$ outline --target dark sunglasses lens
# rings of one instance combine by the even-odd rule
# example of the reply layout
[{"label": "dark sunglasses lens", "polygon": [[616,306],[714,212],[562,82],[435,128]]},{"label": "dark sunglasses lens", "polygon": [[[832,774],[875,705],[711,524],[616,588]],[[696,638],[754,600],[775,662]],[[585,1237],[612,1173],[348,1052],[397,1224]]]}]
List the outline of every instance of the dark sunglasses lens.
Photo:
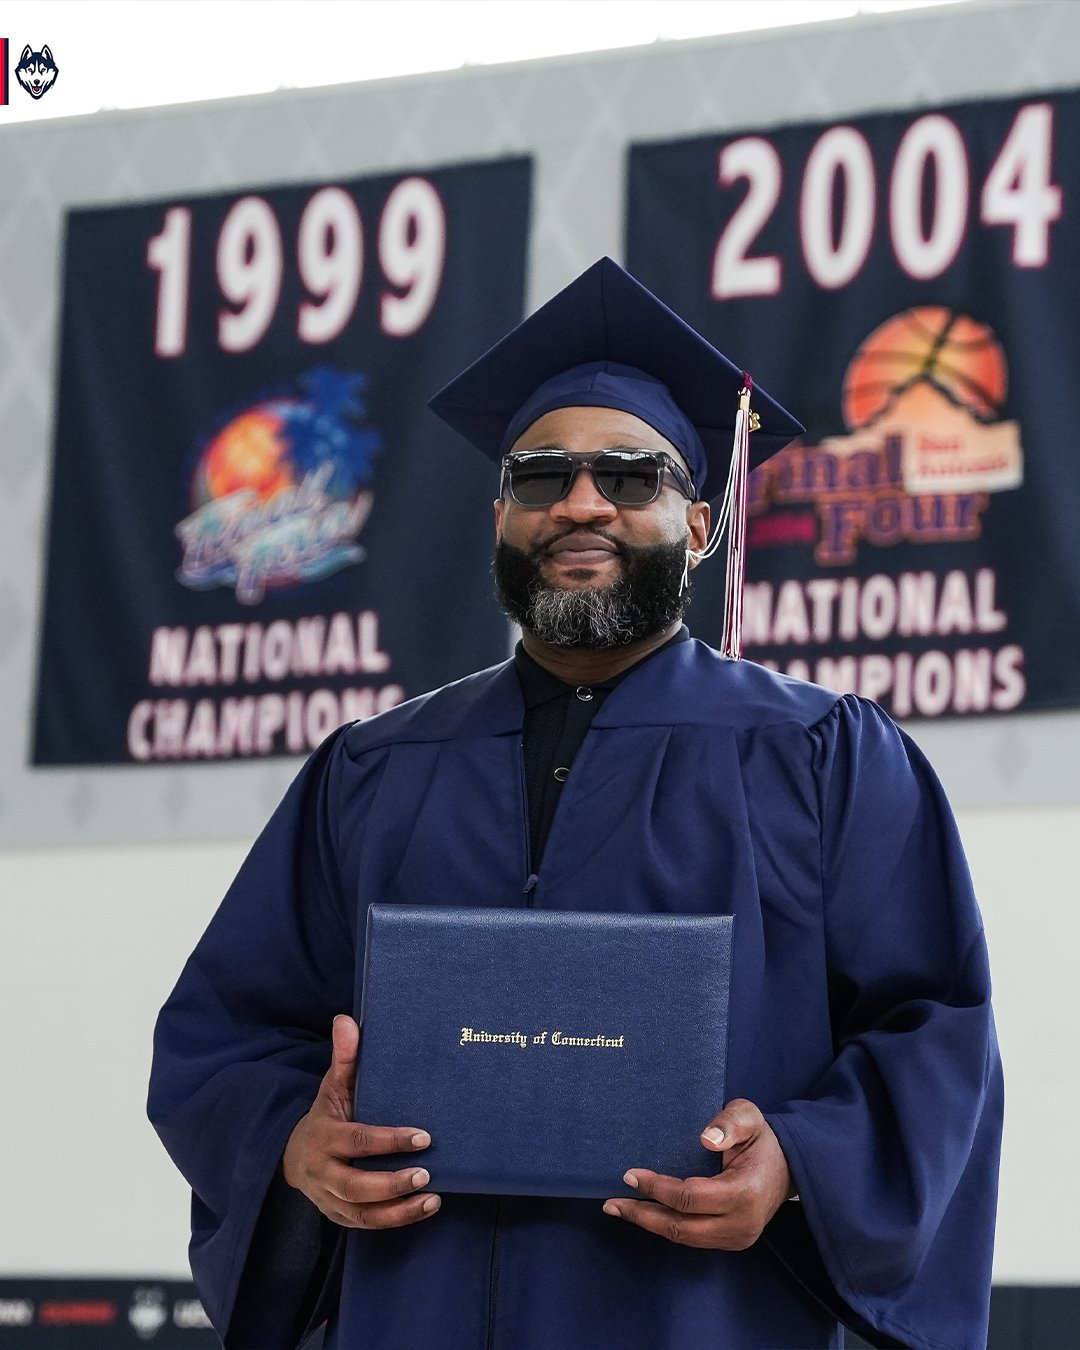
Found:
[{"label": "dark sunglasses lens", "polygon": [[509,478],[511,494],[519,504],[527,506],[545,506],[554,504],[568,491],[573,466],[566,456],[556,454],[550,455],[539,454],[518,459],[512,459],[509,463]]},{"label": "dark sunglasses lens", "polygon": [[597,484],[604,496],[614,503],[622,505],[641,505],[649,503],[658,495],[661,467],[657,459],[649,453],[634,455],[611,452],[599,455],[593,462],[592,468]]}]

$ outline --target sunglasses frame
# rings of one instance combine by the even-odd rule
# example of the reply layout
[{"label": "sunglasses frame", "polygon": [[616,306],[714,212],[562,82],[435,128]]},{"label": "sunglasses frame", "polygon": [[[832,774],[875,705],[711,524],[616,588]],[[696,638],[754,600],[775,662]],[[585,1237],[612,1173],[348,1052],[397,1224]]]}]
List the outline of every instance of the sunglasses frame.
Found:
[{"label": "sunglasses frame", "polygon": [[[667,452],[640,447],[613,448],[585,455],[574,455],[559,449],[533,449],[504,457],[501,468],[500,497],[508,493],[512,501],[525,509],[546,509],[565,499],[570,493],[579,472],[587,468],[593,475],[594,484],[604,499],[620,508],[648,506],[657,500],[665,485],[664,474],[669,474],[679,492],[693,502],[697,500],[697,493],[691,478]],[[656,489],[651,497],[644,501],[630,503],[620,502],[607,493],[596,475],[592,465],[605,456],[646,457],[656,461],[658,469]],[[558,459],[570,465],[570,475],[564,491],[549,502],[541,503],[524,503],[514,494],[512,476],[513,467],[540,456]]]}]

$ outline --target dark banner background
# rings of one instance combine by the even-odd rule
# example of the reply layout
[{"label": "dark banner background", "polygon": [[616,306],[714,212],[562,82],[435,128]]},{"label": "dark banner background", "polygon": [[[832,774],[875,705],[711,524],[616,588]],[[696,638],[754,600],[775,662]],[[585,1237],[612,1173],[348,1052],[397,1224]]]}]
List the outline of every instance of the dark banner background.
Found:
[{"label": "dark banner background", "polygon": [[[522,317],[531,162],[515,159],[428,171],[69,213],[63,274],[63,316],[46,591],[33,759],[36,764],[117,763],[305,753],[337,723],[379,710],[505,656],[507,627],[489,594],[494,470],[426,410],[426,399]],[[254,578],[204,566],[176,533],[182,521],[240,488],[252,493],[244,557],[253,560]],[[281,522],[281,485],[315,511]],[[320,534],[352,511],[351,522],[322,544]]]},{"label": "dark banner background", "polygon": [[[896,716],[932,716],[1073,706],[1080,702],[1080,348],[1075,315],[1080,312],[1080,94],[960,104],[948,108],[634,146],[629,151],[628,267],[807,424],[803,444],[753,475],[745,654],[793,673],[876,698]],[[716,641],[721,629],[723,570],[720,559],[696,572],[692,623],[698,635]],[[934,491],[935,460],[952,471]],[[898,480],[922,456],[922,478]]]}]

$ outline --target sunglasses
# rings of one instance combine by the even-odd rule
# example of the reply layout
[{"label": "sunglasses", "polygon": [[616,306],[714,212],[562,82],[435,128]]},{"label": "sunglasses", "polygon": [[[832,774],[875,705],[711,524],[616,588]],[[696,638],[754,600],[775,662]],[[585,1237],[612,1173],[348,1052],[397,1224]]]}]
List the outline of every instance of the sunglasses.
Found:
[{"label": "sunglasses", "polygon": [[548,507],[564,499],[569,493],[578,472],[584,468],[589,470],[599,491],[606,500],[618,506],[645,506],[657,499],[664,485],[664,474],[668,474],[681,493],[692,501],[698,497],[691,478],[666,452],[641,449],[610,449],[591,456],[576,456],[557,450],[528,451],[507,457],[503,462],[500,495],[508,489],[512,500],[524,507]]}]

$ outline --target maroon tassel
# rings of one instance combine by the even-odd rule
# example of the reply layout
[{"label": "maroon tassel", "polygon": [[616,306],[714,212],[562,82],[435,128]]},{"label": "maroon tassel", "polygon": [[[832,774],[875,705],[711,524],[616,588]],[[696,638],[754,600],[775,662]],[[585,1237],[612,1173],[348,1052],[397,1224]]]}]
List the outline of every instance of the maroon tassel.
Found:
[{"label": "maroon tassel", "polygon": [[751,377],[744,372],[744,385],[740,393],[738,410],[736,416],[728,507],[727,572],[723,631],[720,651],[722,656],[739,661],[742,651],[743,601],[746,555],[748,481],[749,471],[749,449]]}]

